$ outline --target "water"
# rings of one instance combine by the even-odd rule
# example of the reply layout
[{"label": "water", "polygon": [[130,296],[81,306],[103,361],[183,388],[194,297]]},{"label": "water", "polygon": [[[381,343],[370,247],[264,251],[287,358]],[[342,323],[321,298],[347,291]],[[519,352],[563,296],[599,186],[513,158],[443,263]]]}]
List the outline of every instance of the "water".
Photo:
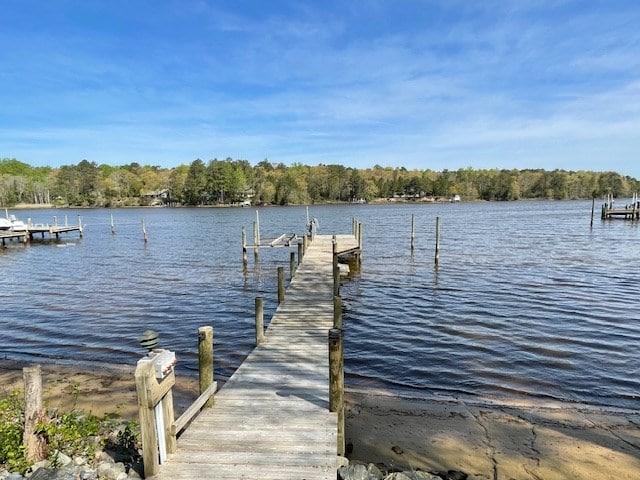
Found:
[{"label": "water", "polygon": [[[591,202],[518,202],[426,205],[311,206],[309,212],[320,220],[320,233],[349,233],[354,215],[364,223],[364,253],[361,273],[343,286],[347,385],[428,396],[446,394],[508,398],[557,399],[637,409],[640,392],[640,362],[637,349],[640,336],[640,257],[638,224],[627,221],[596,222],[589,228]],[[47,222],[56,214],[60,222],[65,213],[74,224],[79,213],[86,225],[84,240],[70,234],[57,244],[12,245],[0,253],[1,281],[0,356],[11,359],[132,366],[143,353],[137,339],[147,327],[159,331],[163,345],[177,351],[181,373],[196,373],[197,327],[212,324],[215,330],[216,375],[228,377],[252,348],[254,336],[253,309],[255,295],[265,296],[265,321],[276,309],[276,266],[288,266],[289,249],[262,249],[259,265],[254,265],[251,250],[249,272],[242,271],[240,242],[242,224],[251,238],[255,209],[131,209],[123,210],[16,211],[18,218]],[[262,239],[288,232],[303,232],[306,219],[305,207],[259,209]],[[433,266],[436,215],[441,217],[440,268]],[[410,254],[411,214],[416,217],[416,250]],[[143,243],[140,221],[144,218],[150,241]],[[109,213],[113,213],[117,232],[110,234]]]}]

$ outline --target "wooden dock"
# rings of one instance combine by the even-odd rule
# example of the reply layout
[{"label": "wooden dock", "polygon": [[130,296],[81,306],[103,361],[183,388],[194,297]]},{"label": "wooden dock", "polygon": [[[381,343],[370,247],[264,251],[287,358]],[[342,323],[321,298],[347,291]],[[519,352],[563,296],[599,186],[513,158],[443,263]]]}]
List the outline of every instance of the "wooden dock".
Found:
[{"label": "wooden dock", "polygon": [[613,196],[610,195],[605,198],[605,202],[602,206],[601,213],[601,217],[603,220],[616,218],[630,220],[640,220],[640,202],[637,194],[634,194],[631,203],[621,208],[614,208],[614,201]]},{"label": "wooden dock", "polygon": [[[263,343],[255,348],[215,397],[215,406],[203,410],[178,439],[176,452],[168,456],[153,479],[249,479],[334,480],[336,476],[338,416],[329,409],[329,353],[328,332],[333,326],[333,259],[332,236],[317,236],[310,244],[286,292],[286,298],[279,306],[267,329]],[[351,251],[359,246],[354,235],[338,235],[338,251]]]},{"label": "wooden dock", "polygon": [[47,236],[51,239],[55,238],[57,240],[59,239],[61,234],[75,232],[79,232],[79,235],[82,239],[83,233],[83,228],[80,219],[77,225],[71,225],[67,224],[63,225],[59,225],[55,223],[51,224],[38,224],[28,223],[25,230],[21,231],[0,231],[0,240],[5,247],[7,240],[12,240],[17,239],[22,242],[26,243],[33,240],[38,235],[43,239]]}]

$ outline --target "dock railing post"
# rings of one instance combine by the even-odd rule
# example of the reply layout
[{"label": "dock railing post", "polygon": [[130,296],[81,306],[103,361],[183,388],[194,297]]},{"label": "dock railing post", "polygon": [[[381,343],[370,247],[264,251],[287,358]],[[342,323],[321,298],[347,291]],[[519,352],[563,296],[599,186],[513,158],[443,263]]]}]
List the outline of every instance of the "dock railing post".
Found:
[{"label": "dock railing post", "polygon": [[278,302],[279,303],[280,303],[284,302],[285,298],[284,274],[284,267],[277,267],[278,290],[277,294]]},{"label": "dock railing post", "polygon": [[308,235],[305,235],[303,238],[303,256],[306,255],[307,250],[308,248],[308,244],[309,240]]},{"label": "dock railing post", "polygon": [[255,334],[256,346],[260,345],[264,340],[264,321],[263,323],[264,315],[263,313],[264,309],[264,299],[261,295],[255,298]]},{"label": "dock railing post", "polygon": [[[200,394],[204,393],[213,383],[214,379],[214,372],[213,341],[213,326],[204,326],[198,328],[199,373],[199,388]],[[205,407],[211,407],[214,403],[213,397],[210,397],[208,401],[206,402]]]},{"label": "dock railing post", "polygon": [[[137,394],[144,470],[145,477],[150,477],[158,473],[160,463],[165,462],[167,453],[173,453],[176,449],[175,436],[171,432],[174,419],[172,388],[175,384],[175,375],[171,367],[167,374],[163,374],[162,379],[158,381],[154,361],[151,357],[147,356],[139,360],[134,374]],[[153,350],[157,353],[169,351]]]},{"label": "dock railing post", "polygon": [[79,237],[82,238],[83,238],[83,231],[82,218],[79,214],[78,216],[78,223]]},{"label": "dock railing post", "polygon": [[343,352],[343,337],[341,329],[331,329],[329,332],[330,393],[330,412],[336,412],[338,416],[337,455],[342,456],[345,454],[345,434],[344,430],[345,426],[344,409],[344,375]]},{"label": "dock railing post", "polygon": [[298,267],[302,262],[303,254],[303,244],[302,242],[298,242],[297,247],[297,263]]}]

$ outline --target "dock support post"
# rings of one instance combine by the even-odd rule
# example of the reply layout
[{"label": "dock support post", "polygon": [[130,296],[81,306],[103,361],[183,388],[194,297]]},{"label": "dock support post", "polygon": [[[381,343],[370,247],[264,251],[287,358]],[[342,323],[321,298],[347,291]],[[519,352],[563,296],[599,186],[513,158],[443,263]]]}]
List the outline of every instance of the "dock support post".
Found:
[{"label": "dock support post", "polygon": [[291,251],[290,254],[290,279],[292,279],[295,273],[295,269],[296,264],[295,259],[295,252]]},{"label": "dock support post", "polygon": [[284,302],[285,298],[284,275],[284,267],[277,267],[278,289],[277,297],[278,299],[278,303],[280,303]]},{"label": "dock support post", "polygon": [[111,234],[115,234],[115,227],[113,213],[111,213],[110,216],[110,226]]},{"label": "dock support post", "polygon": [[247,252],[246,235],[246,231],[244,225],[242,228],[242,257],[243,267],[246,271],[248,264]]},{"label": "dock support post", "polygon": [[303,238],[303,256],[305,255],[308,248],[308,235],[305,235]]},{"label": "dock support post", "polygon": [[333,329],[342,329],[342,303],[340,295],[334,295],[333,300]]},{"label": "dock support post", "polygon": [[592,200],[591,218],[590,222],[590,226],[593,227],[593,223],[595,207],[595,196]]},{"label": "dock support post", "polygon": [[439,264],[440,239],[440,218],[438,215],[436,218],[436,233],[435,254],[435,259],[434,257],[435,267],[437,268]]},{"label": "dock support post", "polygon": [[31,462],[37,462],[46,458],[46,441],[44,437],[35,433],[39,425],[45,420],[45,416],[42,403],[42,390],[41,369],[40,364],[23,368],[23,374],[25,405],[25,420],[23,438],[26,459]]},{"label": "dock support post", "polygon": [[297,264],[298,266],[301,264],[303,256],[303,243],[299,242],[297,245],[297,256],[298,256],[297,260]]},{"label": "dock support post", "polygon": [[329,334],[330,389],[330,412],[337,412],[338,416],[337,455],[344,456],[345,452],[345,434],[344,429],[345,425],[344,410],[344,375],[343,352],[343,337],[341,329],[330,329]]},{"label": "dock support post", "polygon": [[412,214],[411,221],[411,229],[410,248],[412,253],[414,252],[415,234],[415,214]]},{"label": "dock support post", "polygon": [[[213,355],[213,326],[204,326],[198,329],[199,370],[199,386],[200,394],[204,393],[212,384],[214,378]],[[211,407],[214,403],[213,395],[205,404],[205,407]]]},{"label": "dock support post", "polygon": [[358,226],[357,231],[358,235],[357,236],[358,243],[358,247],[362,252],[363,242],[363,233],[362,228],[363,230],[362,222],[358,222]]},{"label": "dock support post", "polygon": [[336,235],[333,235],[332,246],[332,257],[333,279],[333,295],[335,296],[339,295],[340,279],[340,272],[338,264],[337,245]]},{"label": "dock support post", "polygon": [[256,346],[260,345],[264,340],[264,333],[263,312],[264,298],[260,296],[255,298],[255,330]]}]

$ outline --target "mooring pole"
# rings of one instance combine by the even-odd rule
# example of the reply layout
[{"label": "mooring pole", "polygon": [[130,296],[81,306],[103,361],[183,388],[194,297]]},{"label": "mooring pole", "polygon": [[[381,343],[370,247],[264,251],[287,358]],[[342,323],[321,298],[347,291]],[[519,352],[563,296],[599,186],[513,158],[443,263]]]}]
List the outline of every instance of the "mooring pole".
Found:
[{"label": "mooring pole", "polygon": [[144,219],[142,219],[141,222],[143,237],[144,243],[147,243],[148,241],[147,233],[145,225]]},{"label": "mooring pole", "polygon": [[412,214],[411,221],[411,240],[410,245],[411,251],[413,254],[414,249],[415,233],[415,214]]},{"label": "mooring pole", "polygon": [[243,267],[246,271],[248,264],[247,250],[246,239],[246,231],[244,225],[242,228],[242,257]]},{"label": "mooring pole", "polygon": [[438,215],[436,218],[436,233],[435,254],[435,266],[438,267],[439,263],[440,240],[440,218]]}]

